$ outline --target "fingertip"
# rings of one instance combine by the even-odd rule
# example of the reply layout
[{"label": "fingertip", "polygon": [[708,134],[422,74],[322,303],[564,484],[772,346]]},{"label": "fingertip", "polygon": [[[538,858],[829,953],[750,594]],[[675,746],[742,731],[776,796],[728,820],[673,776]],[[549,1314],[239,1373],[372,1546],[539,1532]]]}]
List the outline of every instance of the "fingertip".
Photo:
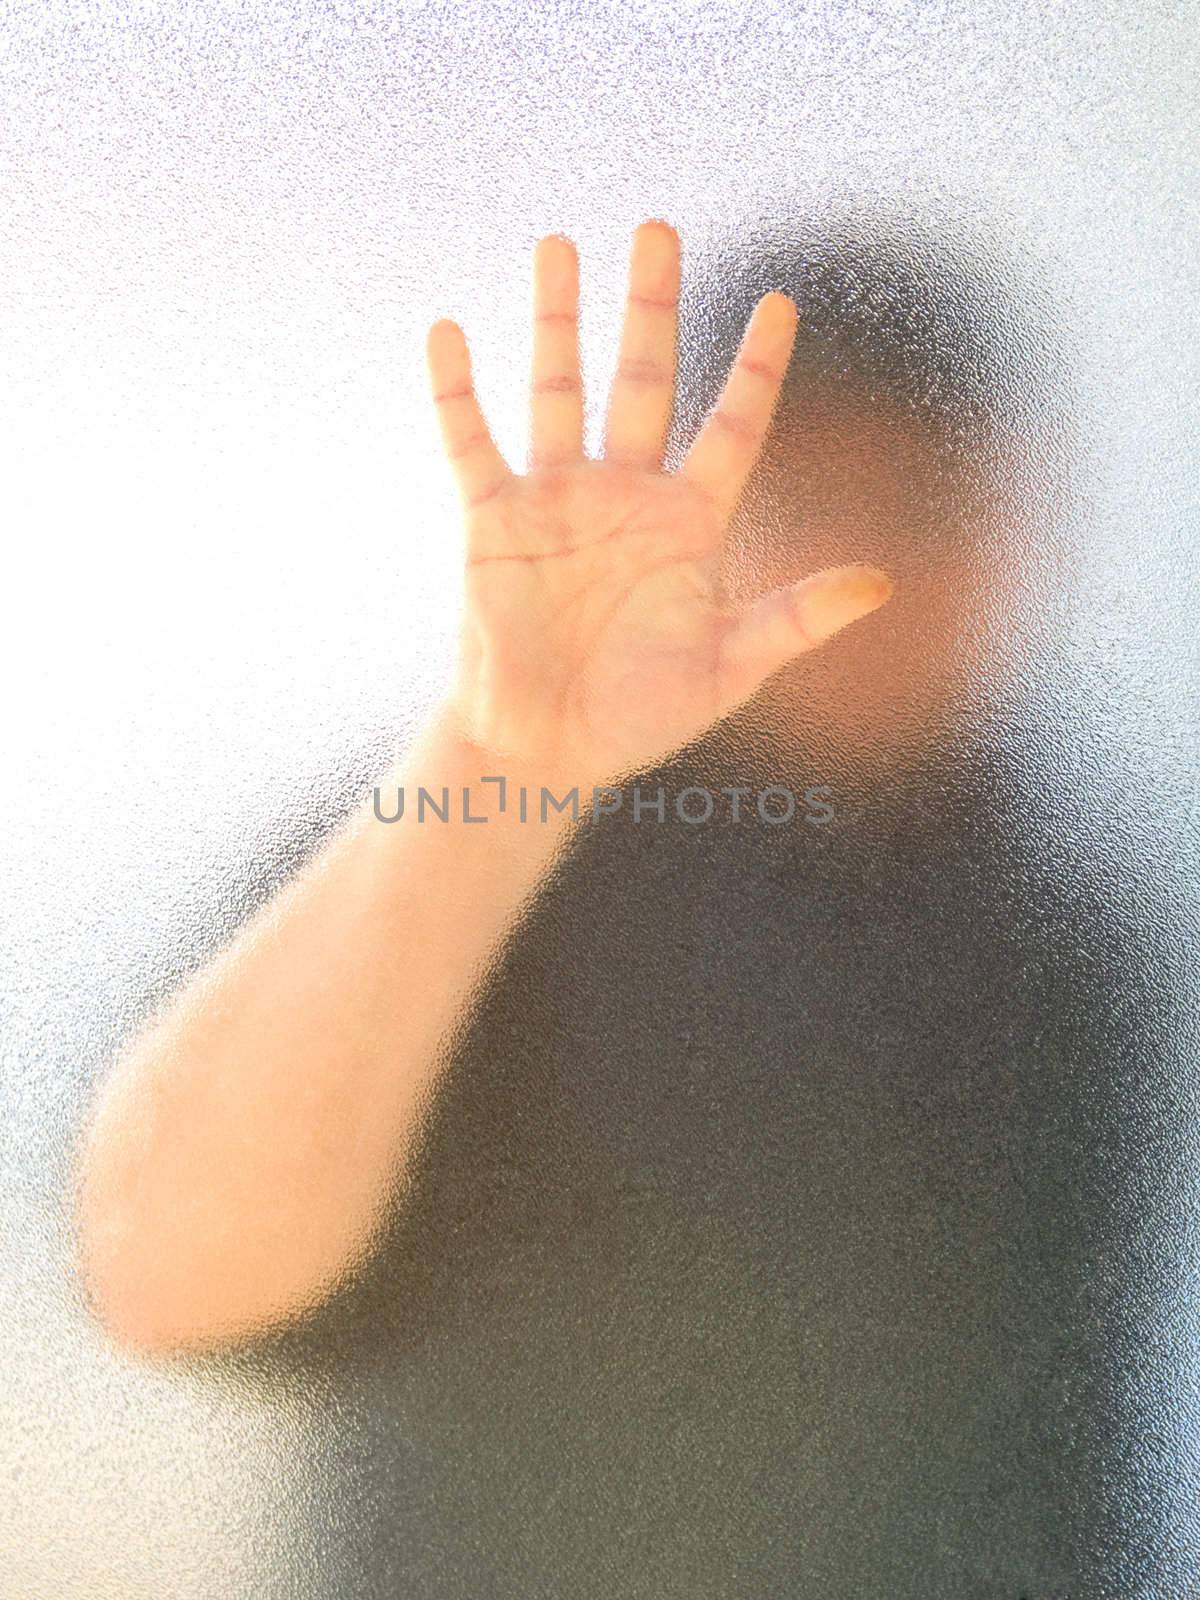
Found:
[{"label": "fingertip", "polygon": [[460,326],[453,319],[443,318],[437,320],[428,328],[426,336],[426,347],[431,354],[441,350],[448,350],[460,342],[465,343],[465,336]]},{"label": "fingertip", "polygon": [[538,240],[534,250],[538,253],[556,252],[560,253],[565,252],[574,257],[578,257],[578,250],[574,241],[564,233],[558,232],[553,232],[544,235]]},{"label": "fingertip", "polygon": [[894,586],[890,577],[879,569],[865,564],[852,564],[827,571],[804,585],[801,594],[805,631],[813,642],[820,642],[883,605],[892,595]]},{"label": "fingertip", "polygon": [[654,217],[645,219],[639,224],[638,231],[651,230],[659,232],[671,242],[678,244],[680,239],[679,233],[675,227],[663,218]]},{"label": "fingertip", "polygon": [[871,565],[859,563],[855,569],[859,574],[859,581],[863,588],[864,595],[872,594],[876,596],[875,605],[881,605],[891,598],[895,591],[894,581],[889,574]]}]

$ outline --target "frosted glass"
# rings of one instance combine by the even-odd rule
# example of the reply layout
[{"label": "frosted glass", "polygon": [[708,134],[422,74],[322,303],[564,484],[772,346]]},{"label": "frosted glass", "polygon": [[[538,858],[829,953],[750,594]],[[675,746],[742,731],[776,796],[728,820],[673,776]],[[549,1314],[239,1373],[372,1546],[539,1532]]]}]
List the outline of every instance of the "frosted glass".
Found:
[{"label": "frosted glass", "polygon": [[[0,17],[0,464],[6,543],[0,808],[0,1596],[7,1600],[773,1595],[1175,1600],[1200,1590],[1198,631],[1197,16],[1173,4],[458,5],[15,2]],[[524,452],[531,246],[551,230],[579,244],[590,444],[598,446],[633,226],[667,217],[685,245],[676,459],[711,405],[755,299],[781,287],[800,307],[798,343],[770,439],[735,520],[729,580],[748,591],[842,560],[876,561],[898,580],[880,616],[780,675],[747,710],[652,781],[827,784],[835,812],[829,827],[607,825],[591,833],[513,946],[444,1084],[413,1199],[362,1280],[298,1329],[227,1358],[151,1367],[116,1353],[83,1309],[64,1198],[73,1144],[113,1051],[325,837],[417,728],[448,673],[459,582],[457,511],[426,393],[422,340],[437,316],[463,322],[496,438],[516,465]]]}]

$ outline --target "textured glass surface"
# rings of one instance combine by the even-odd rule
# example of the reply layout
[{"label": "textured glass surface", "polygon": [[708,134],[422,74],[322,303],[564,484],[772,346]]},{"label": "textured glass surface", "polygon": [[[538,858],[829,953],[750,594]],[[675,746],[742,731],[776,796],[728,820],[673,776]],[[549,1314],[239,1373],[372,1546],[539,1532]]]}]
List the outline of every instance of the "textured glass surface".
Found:
[{"label": "textured glass surface", "polygon": [[[0,469],[5,537],[0,893],[0,1595],[5,1600],[571,1596],[1178,1600],[1200,1592],[1200,796],[1197,12],[1179,4],[476,5],[11,0],[0,11]],[[673,762],[672,780],[828,783],[836,809],[829,828],[613,826],[590,834],[511,949],[441,1092],[415,1195],[364,1279],[299,1330],[236,1356],[154,1369],[114,1353],[82,1308],[64,1198],[73,1144],[113,1050],[313,850],[416,728],[448,672],[460,573],[456,505],[426,393],[423,333],[439,315],[463,322],[498,443],[524,459],[531,245],[552,230],[579,243],[591,444],[613,367],[630,229],[649,215],[670,219],[685,245],[677,455],[712,402],[755,298],[782,287],[802,313],[788,388],[735,524],[733,579],[751,589],[842,560],[875,560],[899,580],[886,611],[777,678],[739,719]]]}]

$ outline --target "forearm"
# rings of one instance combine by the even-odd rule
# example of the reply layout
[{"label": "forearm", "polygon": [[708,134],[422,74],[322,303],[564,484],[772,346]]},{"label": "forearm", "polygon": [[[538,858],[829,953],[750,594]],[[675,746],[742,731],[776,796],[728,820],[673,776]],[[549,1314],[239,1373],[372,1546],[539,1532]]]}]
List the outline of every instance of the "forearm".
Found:
[{"label": "forearm", "polygon": [[[366,1244],[411,1147],[446,1037],[486,963],[562,843],[569,820],[540,812],[537,794],[550,775],[502,767],[456,738],[440,714],[413,752],[380,787],[379,816],[392,817],[403,785],[404,816],[382,823],[371,800],[182,995],[125,1052],[106,1085],[88,1133],[79,1185],[79,1222],[86,1278],[97,1311],[124,1342],[147,1349],[198,1347],[236,1337],[287,1316],[327,1292]],[[418,810],[418,785],[440,802],[449,790],[449,820]],[[499,785],[479,783],[492,773],[507,778],[506,810],[499,811]],[[527,821],[520,818],[516,794],[523,784],[530,792]],[[463,821],[463,788],[472,814],[488,822]]]}]

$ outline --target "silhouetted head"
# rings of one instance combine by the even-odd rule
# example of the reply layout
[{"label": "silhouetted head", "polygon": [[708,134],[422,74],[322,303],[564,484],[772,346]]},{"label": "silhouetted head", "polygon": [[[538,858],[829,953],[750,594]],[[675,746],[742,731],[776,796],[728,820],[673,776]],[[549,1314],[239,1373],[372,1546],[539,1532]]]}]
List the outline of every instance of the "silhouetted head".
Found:
[{"label": "silhouetted head", "polygon": [[1005,665],[1020,657],[1020,635],[1036,615],[1057,550],[1053,519],[1061,493],[1061,436],[1067,414],[1054,321],[1040,292],[994,250],[934,237],[906,220],[863,214],[779,223],[740,233],[685,268],[680,320],[679,405],[667,460],[676,465],[719,394],[755,303],[772,288],[789,293],[799,310],[797,337],[772,426],[730,530],[727,581],[733,594],[746,597],[829,565],[867,561],[892,575],[897,592],[885,608],[781,672],[728,728],[739,749],[752,747],[778,773],[860,774],[868,787],[923,760],[939,737],[1002,693]]}]

